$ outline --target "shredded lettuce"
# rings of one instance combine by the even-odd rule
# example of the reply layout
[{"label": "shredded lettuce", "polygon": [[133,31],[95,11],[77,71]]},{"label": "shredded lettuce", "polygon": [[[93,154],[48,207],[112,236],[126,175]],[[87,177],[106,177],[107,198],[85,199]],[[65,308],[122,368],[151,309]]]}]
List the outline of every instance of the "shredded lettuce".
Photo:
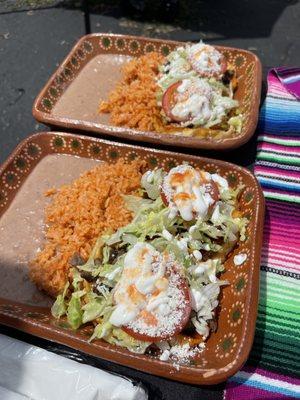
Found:
[{"label": "shredded lettuce", "polygon": [[58,295],[55,302],[53,304],[51,308],[51,312],[54,317],[58,319],[62,316],[65,315],[67,309],[66,306],[65,299],[67,291],[69,287],[69,281],[67,281],[64,288],[63,293]]},{"label": "shredded lettuce", "polygon": [[108,341],[107,339],[110,337],[111,332],[113,328],[112,324],[107,320],[104,322],[102,322],[97,325],[94,330],[93,334],[89,340],[89,341],[93,341],[95,339],[100,339],[104,338]]},{"label": "shredded lettuce", "polygon": [[230,205],[235,205],[240,194],[241,194],[245,187],[245,185],[241,184],[239,184],[235,189],[231,188],[228,188],[228,189],[221,192],[220,195],[222,201],[229,204]]},{"label": "shredded lettuce", "polygon": [[72,281],[72,285],[75,291],[81,290],[80,289],[80,283],[83,282],[83,278],[81,276],[79,272],[76,268],[72,268],[71,273],[72,271],[72,276],[73,280]]},{"label": "shredded lettuce", "polygon": [[69,303],[68,306],[66,314],[67,314],[67,320],[69,324],[74,330],[78,329],[81,325],[82,324],[82,320],[83,312],[81,308],[81,302],[80,298],[85,294],[85,290],[80,290],[82,291],[73,292]]},{"label": "shredded lettuce", "polygon": [[[98,280],[101,280],[102,284],[106,287],[111,288],[113,288],[119,279],[123,268],[122,262],[124,258],[124,255],[121,259],[121,256],[119,261],[118,259],[115,264],[106,264],[102,266],[101,271],[100,271],[98,276]],[[108,289],[105,289],[106,293]]]},{"label": "shredded lettuce", "polygon": [[107,255],[103,254],[104,238],[106,236],[100,236],[97,240],[87,261],[84,265],[81,265],[76,267],[79,271],[83,271],[91,273],[92,276],[96,277],[99,273],[99,265],[96,264],[96,260],[102,260],[106,256],[107,258]]},{"label": "shredded lettuce", "polygon": [[138,237],[136,235],[129,233],[124,233],[122,236],[122,240],[124,244],[132,245],[132,246],[136,244],[138,240]]},{"label": "shredded lettuce", "polygon": [[109,296],[105,298],[104,302],[103,307],[99,316],[100,318],[97,319],[98,323],[95,328],[90,340],[91,341],[97,338],[98,339],[104,338],[107,340],[111,333],[113,328],[112,324],[108,321],[114,308],[112,304],[112,295],[110,294]]},{"label": "shredded lettuce", "polygon": [[152,171],[148,171],[142,176],[141,181],[141,186],[146,190],[147,194],[150,199],[155,200],[160,196],[161,186],[165,173],[162,169],[157,169]]},{"label": "shredded lettuce", "polygon": [[243,120],[243,116],[241,114],[236,116],[231,117],[228,121],[228,124],[234,128],[237,133],[241,133]]},{"label": "shredded lettuce", "polygon": [[104,264],[108,263],[110,256],[110,248],[108,246],[104,246],[102,252],[102,264]]},{"label": "shredded lettuce", "polygon": [[226,281],[221,281],[217,280],[216,282],[205,285],[195,280],[190,283],[191,287],[192,303],[192,307],[196,313],[196,316],[191,319],[192,322],[196,330],[199,335],[203,336],[204,340],[209,334],[208,321],[214,318],[214,310],[218,304],[218,298],[220,291],[220,287],[229,283]]},{"label": "shredded lettuce", "polygon": [[83,324],[97,319],[98,318],[102,315],[106,304],[106,302],[105,298],[98,296],[94,293],[92,292],[88,292],[86,300],[86,304],[82,307],[83,313],[82,318],[82,322]]},{"label": "shredded lettuce", "polygon": [[[132,222],[126,226],[121,228],[107,239],[105,243],[111,246],[117,243],[129,244],[127,239],[130,239],[130,244],[135,244],[137,240],[139,241],[143,241],[147,238],[151,239],[158,234],[162,233],[164,229],[171,231],[175,231],[176,218],[170,219],[169,216],[169,209],[163,204],[162,200],[159,196],[156,200],[150,203],[142,205],[138,210]],[[127,236],[129,233],[131,236]]]},{"label": "shredded lettuce", "polygon": [[126,206],[127,209],[131,211],[136,215],[140,212],[141,208],[147,208],[147,206],[152,204],[152,200],[150,199],[144,199],[144,198],[132,195],[124,195],[123,198],[125,202]]},{"label": "shredded lettuce", "polygon": [[160,79],[157,81],[159,87],[164,91],[172,84],[180,80],[185,79],[192,77],[197,77],[197,72],[190,68],[190,65],[187,59],[187,53],[185,48],[181,47],[170,53],[167,57],[167,63],[162,67]]},{"label": "shredded lettuce", "polygon": [[121,329],[119,328],[113,328],[110,334],[105,338],[109,343],[121,346],[126,348],[131,351],[131,352],[140,354],[144,354],[146,349],[152,343],[150,342],[138,340],[129,335]]}]

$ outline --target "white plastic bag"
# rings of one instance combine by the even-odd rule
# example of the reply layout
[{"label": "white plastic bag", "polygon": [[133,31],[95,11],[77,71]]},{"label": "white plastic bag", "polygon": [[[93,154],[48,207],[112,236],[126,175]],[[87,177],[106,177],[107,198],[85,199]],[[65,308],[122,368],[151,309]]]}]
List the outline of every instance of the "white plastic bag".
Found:
[{"label": "white plastic bag", "polygon": [[82,364],[20,341],[0,334],[0,399],[7,400],[23,400],[27,399],[38,400],[114,400],[140,400],[149,399],[144,389],[140,385],[135,386],[129,379],[108,373],[97,368]]}]

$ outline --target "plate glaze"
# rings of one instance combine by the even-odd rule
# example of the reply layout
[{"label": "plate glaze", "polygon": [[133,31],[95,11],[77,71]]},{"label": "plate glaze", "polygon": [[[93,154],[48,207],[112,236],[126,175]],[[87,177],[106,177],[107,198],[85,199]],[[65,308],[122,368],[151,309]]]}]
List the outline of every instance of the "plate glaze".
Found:
[{"label": "plate glaze", "polygon": [[244,121],[241,133],[234,137],[222,139],[211,139],[187,137],[160,133],[139,131],[134,129],[110,125],[108,114],[99,114],[97,110],[101,100],[106,100],[110,91],[121,78],[121,66],[132,57],[139,56],[151,51],[157,51],[166,55],[183,42],[179,42],[122,35],[104,34],[89,34],[81,38],[44,87],[36,99],[33,106],[33,115],[39,121],[52,126],[62,127],[73,130],[93,131],[98,133],[132,140],[159,144],[202,149],[225,150],[236,148],[247,142],[254,133],[257,124],[261,85],[261,64],[256,55],[248,51],[240,49],[219,46],[215,47],[222,52],[228,61],[236,67],[238,81],[238,88],[234,97],[239,100],[241,110],[244,115]]},{"label": "plate glaze", "polygon": [[[0,192],[0,227],[10,214],[13,218],[28,202],[20,203],[20,198],[25,198],[30,184],[37,189],[32,196],[32,215],[42,208],[44,187],[62,184],[65,176],[68,182],[72,175],[62,173],[68,170],[75,176],[98,161],[114,162],[120,157],[129,161],[139,157],[147,161],[150,169],[160,165],[167,170],[185,161],[212,173],[215,172],[227,177],[232,188],[241,182],[246,186],[241,198],[241,208],[244,216],[249,218],[245,242],[239,245],[232,255],[226,262],[222,279],[227,279],[231,284],[221,290],[218,329],[208,338],[205,350],[188,365],[177,367],[170,362],[164,362],[147,355],[138,355],[100,340],[88,343],[92,328],[87,325],[75,332],[67,328],[63,320],[58,322],[51,317],[49,305],[37,300],[41,294],[32,284],[28,296],[34,301],[28,301],[25,293],[28,289],[28,285],[21,286],[11,294],[3,289],[13,287],[16,268],[19,268],[17,256],[23,252],[21,247],[16,254],[16,264],[5,262],[7,247],[19,245],[20,238],[12,239],[8,244],[5,235],[0,236],[1,257],[0,278],[0,323],[16,328],[28,333],[63,344],[107,360],[171,379],[194,384],[209,385],[218,383],[225,380],[239,370],[247,358],[253,342],[258,301],[260,258],[264,212],[264,201],[261,189],[254,176],[245,169],[226,162],[112,142],[72,134],[49,132],[31,135],[19,145],[0,170],[1,187]],[[45,162],[56,154],[66,154],[56,166],[55,171],[48,174],[44,172]],[[233,255],[241,252],[248,254],[247,260],[240,266],[233,265]],[[34,230],[39,229],[39,236],[43,238],[42,227],[31,217],[28,222]],[[26,235],[24,228],[17,217],[11,224]],[[29,235],[33,249],[41,245]],[[27,264],[22,263],[23,275],[27,276]],[[80,159],[84,160],[84,168],[77,163]]]}]

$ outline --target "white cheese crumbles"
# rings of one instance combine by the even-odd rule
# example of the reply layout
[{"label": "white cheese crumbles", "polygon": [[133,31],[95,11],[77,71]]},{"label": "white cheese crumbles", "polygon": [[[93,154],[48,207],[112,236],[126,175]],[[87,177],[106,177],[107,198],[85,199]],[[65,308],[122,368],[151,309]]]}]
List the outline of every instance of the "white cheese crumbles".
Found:
[{"label": "white cheese crumbles", "polygon": [[163,229],[162,234],[162,235],[166,240],[171,241],[173,239],[173,235],[168,231],[165,229]]},{"label": "white cheese crumbles", "polygon": [[168,286],[164,293],[158,296],[154,299],[150,299],[146,308],[147,311],[152,313],[156,319],[157,323],[149,324],[142,316],[135,319],[128,324],[128,327],[132,329],[134,332],[147,335],[153,337],[168,337],[172,336],[184,317],[184,313],[186,312],[187,300],[183,297],[182,292],[179,288],[178,274],[171,274],[169,280]]},{"label": "white cheese crumbles", "polygon": [[229,189],[228,181],[226,179],[218,174],[215,173],[210,175],[212,180],[218,184],[219,188],[221,193]]},{"label": "white cheese crumbles", "polygon": [[[194,219],[204,219],[207,215],[209,210],[215,203],[219,195],[218,191],[228,189],[228,184],[226,179],[216,174],[210,175],[209,173],[195,169],[189,165],[180,165],[170,170],[167,176],[163,179],[162,190],[167,200],[169,209],[170,209],[169,217],[174,218],[178,212],[185,221],[190,221]],[[191,232],[195,228],[191,227]]]},{"label": "white cheese crumbles", "polygon": [[187,51],[188,59],[194,70],[198,72],[200,76],[213,76],[211,75],[220,76],[222,73],[222,60],[223,56],[217,49],[210,45],[205,44],[202,42],[193,45],[187,46]]},{"label": "white cheese crumbles", "polygon": [[234,264],[237,266],[239,266],[243,264],[247,259],[247,254],[243,253],[241,253],[234,256]]},{"label": "white cheese crumbles", "polygon": [[205,183],[199,172],[189,165],[181,165],[170,170],[170,171],[163,181],[162,189],[168,201],[170,209],[173,210],[176,208],[176,210],[185,221],[190,221],[196,217],[202,218],[206,216],[209,206],[214,202],[210,194],[206,192]]},{"label": "white cheese crumbles", "polygon": [[223,95],[218,86],[213,86],[203,78],[195,77],[191,77],[182,80],[182,82],[175,91],[174,104],[171,110],[171,115],[175,117],[176,120],[180,121],[181,126],[188,126],[192,125],[197,126],[203,126],[208,128],[220,123],[230,110],[238,105],[237,101]]},{"label": "white cheese crumbles", "polygon": [[176,102],[174,106],[171,111],[174,116],[183,120],[189,118],[189,122],[192,124],[196,120],[201,120],[201,123],[204,124],[208,122],[212,115],[212,103],[213,89],[205,80],[196,78],[190,78],[188,79],[184,79],[177,89]]},{"label": "white cheese crumbles", "polygon": [[193,253],[193,255],[197,261],[203,260],[202,259],[202,253],[198,250],[194,250]]},{"label": "white cheese crumbles", "polygon": [[197,277],[199,277],[205,274],[208,278],[210,282],[216,282],[217,278],[216,277],[216,272],[217,266],[219,262],[219,259],[208,259],[207,261],[199,262],[193,265],[189,268],[189,272],[192,276]]},{"label": "white cheese crumbles", "polygon": [[159,358],[162,361],[166,361],[170,360],[173,361],[173,366],[178,369],[182,365],[189,364],[190,360],[194,358],[204,350],[206,344],[201,343],[196,346],[191,347],[188,342],[181,345],[175,345],[164,350],[163,351]]},{"label": "white cheese crumbles", "polygon": [[179,268],[172,257],[166,253],[162,254],[156,251],[152,245],[140,242],[136,244],[126,255],[124,261],[124,268],[120,280],[115,288],[113,296],[115,308],[110,317],[110,323],[116,326],[126,326],[134,332],[154,337],[164,337],[172,335],[185,317],[187,304],[187,300],[182,291],[182,279],[179,274]]}]

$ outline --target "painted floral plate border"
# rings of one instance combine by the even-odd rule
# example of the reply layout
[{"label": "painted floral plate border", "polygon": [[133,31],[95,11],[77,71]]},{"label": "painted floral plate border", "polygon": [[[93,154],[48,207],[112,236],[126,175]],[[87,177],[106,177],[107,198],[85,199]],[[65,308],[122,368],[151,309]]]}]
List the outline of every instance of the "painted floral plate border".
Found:
[{"label": "painted floral plate border", "polygon": [[[206,348],[199,358],[191,361],[190,365],[184,365],[179,368],[168,362],[164,362],[147,355],[138,355],[100,340],[89,344],[88,339],[91,334],[91,327],[86,326],[76,332],[67,329],[64,322],[58,322],[53,319],[48,309],[15,302],[0,297],[0,323],[46,339],[61,343],[95,356],[150,373],[193,384],[209,385],[218,383],[225,380],[239,370],[248,357],[253,341],[258,302],[260,258],[264,215],[264,199],[259,185],[255,177],[246,169],[222,161],[123,144],[66,133],[42,132],[29,137],[20,144],[0,169],[0,218],[7,209],[26,178],[41,159],[49,154],[69,154],[112,162],[121,157],[128,161],[139,157],[146,160],[150,168],[161,166],[168,169],[187,161],[192,165],[200,167],[211,173],[216,172],[226,176],[232,188],[239,183],[246,184],[241,199],[241,208],[243,213],[250,221],[247,230],[247,239],[239,247],[225,265],[225,272],[222,277],[232,283],[223,290],[220,302],[220,310],[218,320],[219,326],[217,332],[212,334],[208,340]],[[246,262],[240,266],[234,266],[232,259],[237,252],[247,253],[248,257]]]},{"label": "painted floral plate border", "polygon": [[216,46],[225,56],[227,60],[235,65],[239,83],[236,95],[240,102],[242,111],[245,117],[242,132],[234,137],[216,140],[212,139],[188,137],[150,132],[144,132],[124,127],[119,127],[63,117],[58,117],[52,114],[52,109],[57,101],[82,69],[92,58],[99,54],[122,54],[134,56],[138,56],[154,50],[166,55],[183,42],[172,41],[123,35],[97,33],[82,37],[71,50],[69,54],[49,80],[35,100],[32,111],[35,118],[39,121],[48,125],[81,131],[91,131],[106,135],[158,144],[215,150],[226,150],[238,147],[247,142],[255,132],[258,118],[262,77],[261,64],[256,55],[246,50],[220,46]]}]

